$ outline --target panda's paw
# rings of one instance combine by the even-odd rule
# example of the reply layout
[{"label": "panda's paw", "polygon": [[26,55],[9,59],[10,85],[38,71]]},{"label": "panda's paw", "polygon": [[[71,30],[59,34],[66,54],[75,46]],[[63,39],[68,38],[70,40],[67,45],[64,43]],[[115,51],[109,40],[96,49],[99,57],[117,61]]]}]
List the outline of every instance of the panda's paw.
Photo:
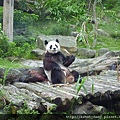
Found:
[{"label": "panda's paw", "polygon": [[73,55],[71,55],[70,58],[71,60],[75,60],[75,56]]},{"label": "panda's paw", "polygon": [[57,70],[61,70],[60,66],[56,66],[52,69]]}]

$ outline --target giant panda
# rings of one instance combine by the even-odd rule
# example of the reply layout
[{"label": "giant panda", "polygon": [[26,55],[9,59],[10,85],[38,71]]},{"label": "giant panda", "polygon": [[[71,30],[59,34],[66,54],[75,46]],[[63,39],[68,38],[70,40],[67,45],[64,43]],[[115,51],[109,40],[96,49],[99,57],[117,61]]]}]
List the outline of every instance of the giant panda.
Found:
[{"label": "giant panda", "polygon": [[72,83],[77,81],[79,76],[79,73],[76,71],[70,71],[68,67],[74,62],[75,58],[75,56],[71,55],[70,56],[66,56],[61,52],[60,47],[59,40],[57,39],[54,41],[49,41],[49,43],[46,39],[44,43],[46,49],[43,61],[43,67],[46,75],[49,81],[51,81],[52,84],[65,83]]},{"label": "giant panda", "polygon": [[54,84],[63,83],[72,83],[77,81],[79,76],[79,73],[76,71],[70,71],[68,67],[74,62],[75,58],[73,55],[69,56],[65,56],[61,51],[60,49],[60,45],[58,39],[55,40],[57,41],[53,41],[47,42],[49,41],[45,40],[45,45],[46,49],[43,60],[43,67],[36,68],[32,69],[21,69],[19,70],[21,74],[20,74],[11,80],[9,79],[8,83],[14,84],[12,83],[17,82],[23,82],[27,83],[32,82],[40,82],[49,81]]}]

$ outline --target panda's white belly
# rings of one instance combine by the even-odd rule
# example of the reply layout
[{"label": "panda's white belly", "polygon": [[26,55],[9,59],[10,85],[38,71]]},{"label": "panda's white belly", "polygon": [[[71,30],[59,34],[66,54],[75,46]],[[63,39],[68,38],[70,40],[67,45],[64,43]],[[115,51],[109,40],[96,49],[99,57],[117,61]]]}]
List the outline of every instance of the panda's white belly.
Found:
[{"label": "panda's white belly", "polygon": [[51,71],[44,70],[47,77],[50,82],[51,80]]},{"label": "panda's white belly", "polygon": [[68,71],[69,71],[67,67],[63,66],[63,65],[58,63],[65,75],[65,77]]},{"label": "panda's white belly", "polygon": [[[68,76],[66,75],[70,73],[68,72],[70,72],[68,68],[59,63],[58,64],[61,68],[65,75],[66,76]],[[44,70],[47,77],[49,81],[53,81],[51,79],[51,69],[50,71]]]}]

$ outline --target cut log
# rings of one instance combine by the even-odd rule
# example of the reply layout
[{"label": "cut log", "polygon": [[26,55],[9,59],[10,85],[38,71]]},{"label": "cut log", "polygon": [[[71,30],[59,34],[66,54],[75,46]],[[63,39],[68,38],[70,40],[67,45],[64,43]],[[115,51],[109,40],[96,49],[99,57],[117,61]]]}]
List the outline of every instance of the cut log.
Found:
[{"label": "cut log", "polygon": [[33,92],[30,91],[26,89],[21,88],[23,89],[18,89],[18,88],[12,85],[8,85],[10,86],[5,86],[1,88],[4,92],[3,91],[3,96],[6,101],[12,103],[12,104],[17,106],[18,108],[23,107],[25,103],[27,104],[30,109],[39,110],[43,112],[47,112],[49,110],[55,110],[57,106],[54,104],[48,102],[41,97],[37,95]]},{"label": "cut log", "polygon": [[28,90],[33,92],[39,96],[40,96],[47,101],[51,103],[56,104],[58,108],[56,109],[60,109],[62,106],[64,109],[68,109],[69,108],[71,103],[75,101],[79,101],[79,103],[83,103],[82,102],[81,96],[78,96],[74,94],[67,92],[63,91],[65,90],[60,90],[59,88],[53,87],[47,84],[39,83],[35,84],[35,83],[26,84],[28,83],[15,83],[14,85],[19,88],[26,88]]},{"label": "cut log", "polygon": [[114,54],[108,52],[108,53],[105,54],[105,55],[98,57],[90,59],[79,59],[74,62],[74,64],[72,64],[70,68],[75,70],[79,72],[82,76],[88,75],[99,74],[101,71],[106,70],[114,70],[118,67],[117,64],[119,65],[120,64],[120,60],[118,56],[114,56]]}]

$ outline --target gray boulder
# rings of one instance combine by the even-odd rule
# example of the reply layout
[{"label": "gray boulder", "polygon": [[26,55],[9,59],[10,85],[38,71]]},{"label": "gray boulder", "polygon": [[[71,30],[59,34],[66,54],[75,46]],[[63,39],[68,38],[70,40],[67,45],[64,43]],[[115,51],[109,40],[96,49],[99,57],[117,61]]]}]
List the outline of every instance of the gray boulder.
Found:
[{"label": "gray boulder", "polygon": [[76,37],[78,35],[76,34],[80,34],[78,33],[80,32],[72,31],[70,35]]},{"label": "gray boulder", "polygon": [[114,51],[116,56],[120,56],[120,51]]},{"label": "gray boulder", "polygon": [[74,111],[74,114],[87,114],[85,115],[92,114],[102,114],[106,112],[106,108],[102,106],[95,105],[88,101],[82,105],[77,106]]},{"label": "gray boulder", "polygon": [[[109,37],[110,35],[105,31],[101,29],[97,29],[97,34],[100,34],[98,35]],[[91,31],[91,34],[94,34],[94,31]]]},{"label": "gray boulder", "polygon": [[98,51],[98,55],[101,56],[110,51],[108,48],[102,48]]},{"label": "gray boulder", "polygon": [[116,50],[118,51],[109,51],[103,55],[110,57],[109,56],[115,57],[116,56],[120,56],[120,51]]},{"label": "gray boulder", "polygon": [[38,48],[35,49],[30,52],[33,54],[37,57],[39,58],[37,59],[42,59],[45,52],[45,51]]},{"label": "gray boulder", "polygon": [[96,50],[92,50],[88,48],[79,48],[78,51],[78,55],[84,58],[94,58],[96,55]]},{"label": "gray boulder", "polygon": [[97,32],[99,35],[105,36],[109,36],[109,34],[103,30],[102,29],[98,29]]},{"label": "gray boulder", "polygon": [[47,40],[49,41],[58,39],[60,43],[61,47],[62,48],[63,48],[69,51],[70,53],[75,54],[77,53],[77,44],[75,40],[75,37],[71,36],[67,36],[55,35],[51,35],[47,36],[42,34],[38,36],[36,42],[37,48],[39,48],[43,50],[45,50],[44,41]]}]

